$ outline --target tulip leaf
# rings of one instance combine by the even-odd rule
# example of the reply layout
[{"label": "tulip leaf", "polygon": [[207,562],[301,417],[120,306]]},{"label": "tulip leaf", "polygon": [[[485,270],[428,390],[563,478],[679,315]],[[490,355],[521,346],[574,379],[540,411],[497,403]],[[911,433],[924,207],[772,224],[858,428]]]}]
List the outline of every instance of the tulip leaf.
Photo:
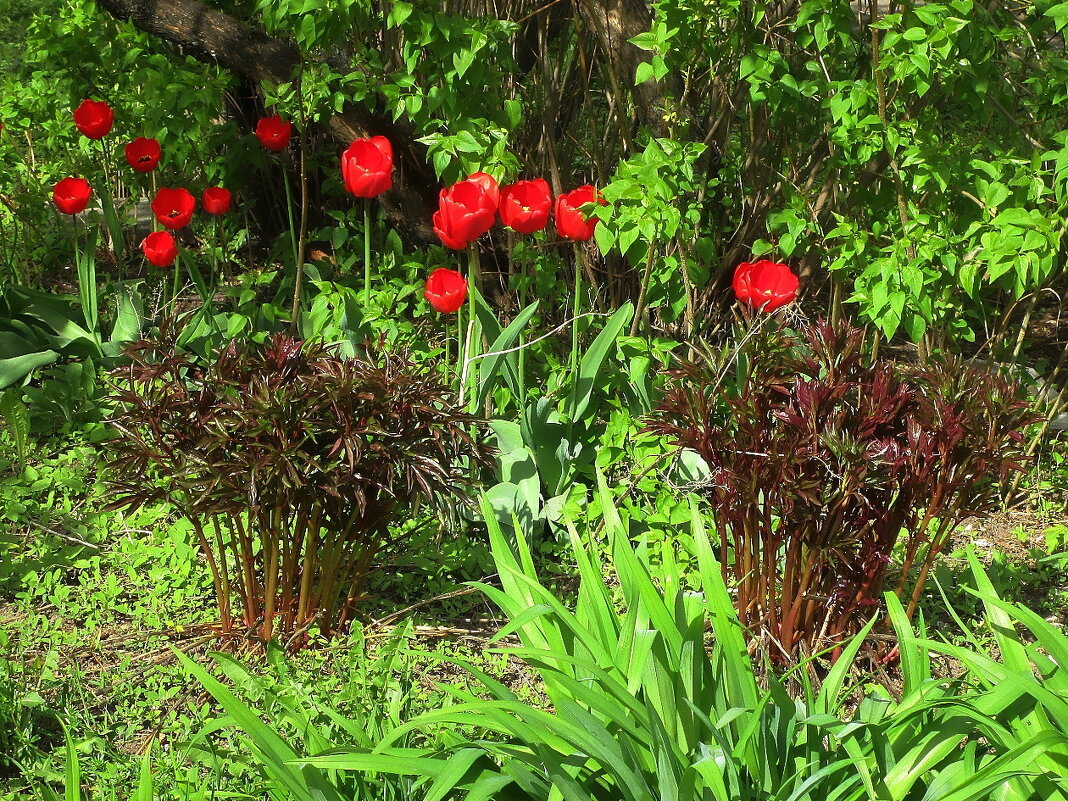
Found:
[{"label": "tulip leaf", "polygon": [[609,352],[623,328],[630,320],[634,311],[633,305],[628,302],[612,315],[602,331],[595,339],[580,361],[571,410],[568,416],[573,423],[583,419],[588,409],[597,377]]},{"label": "tulip leaf", "polygon": [[539,301],[535,301],[522,310],[509,325],[502,330],[499,323],[486,303],[473,289],[475,299],[476,313],[482,326],[488,337],[493,337],[487,354],[481,360],[476,408],[483,408],[487,397],[493,390],[497,376],[503,371],[503,376],[518,405],[522,403],[522,392],[519,371],[518,352],[502,353],[510,349],[537,309]]}]

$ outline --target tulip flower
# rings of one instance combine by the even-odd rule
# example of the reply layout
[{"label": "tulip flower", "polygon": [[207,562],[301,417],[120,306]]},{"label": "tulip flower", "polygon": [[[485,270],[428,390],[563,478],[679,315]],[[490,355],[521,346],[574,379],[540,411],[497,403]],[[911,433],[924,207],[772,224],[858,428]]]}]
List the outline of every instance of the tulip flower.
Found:
[{"label": "tulip flower", "polygon": [[97,140],[103,138],[111,129],[114,117],[114,112],[106,102],[86,99],[73,112],[74,122],[79,131],[89,139]]},{"label": "tulip flower", "polygon": [[391,143],[386,137],[377,136],[370,138],[356,139],[343,153],[341,159],[341,170],[346,190],[357,197],[372,198],[392,187],[393,156]]},{"label": "tulip flower", "polygon": [[493,177],[486,173],[482,172],[477,172],[470,175],[466,180],[476,184],[483,189],[489,198],[495,210],[499,207],[500,197],[500,193],[497,181]]},{"label": "tulip flower", "polygon": [[270,117],[261,118],[256,125],[255,134],[265,149],[272,152],[277,152],[287,148],[292,135],[292,124],[276,114]]},{"label": "tulip flower", "polygon": [[755,263],[742,263],[736,269],[733,279],[732,286],[738,300],[743,303],[766,312],[772,311],[788,304],[796,299],[799,286],[799,279],[787,265],[765,260],[761,260]]},{"label": "tulip flower", "polygon": [[592,237],[598,220],[597,218],[587,220],[580,208],[584,203],[597,202],[603,205],[607,204],[592,185],[584,185],[557,197],[554,212],[555,227],[560,236],[576,241],[586,241]]},{"label": "tulip flower", "polygon": [[547,182],[541,179],[519,181],[501,189],[498,213],[502,224],[520,233],[532,233],[546,227],[553,204],[552,194]]},{"label": "tulip flower", "polygon": [[142,250],[147,260],[153,265],[160,268],[172,266],[178,255],[178,249],[173,235],[168,231],[158,231],[148,235],[141,243]]},{"label": "tulip flower", "polygon": [[446,268],[438,268],[431,273],[427,280],[424,295],[434,309],[441,313],[453,313],[458,311],[463,305],[467,296],[468,285],[466,280],[462,274],[454,270]]},{"label": "tulip flower", "polygon": [[224,215],[230,210],[232,197],[228,189],[221,187],[213,187],[205,189],[202,195],[202,206],[205,212],[211,215],[218,216]]},{"label": "tulip flower", "polygon": [[161,149],[157,140],[151,138],[139,137],[125,146],[125,158],[129,165],[136,171],[146,173],[153,171],[157,166],[161,157]]},{"label": "tulip flower", "polygon": [[442,190],[439,195],[439,210],[433,214],[432,221],[434,231],[445,246],[454,249],[462,249],[490,229],[495,221],[496,205],[494,197],[483,184],[466,179]]},{"label": "tulip flower", "polygon": [[87,207],[92,191],[89,183],[85,179],[69,177],[60,181],[55,185],[53,193],[53,201],[57,209],[62,213],[72,215],[80,213]]},{"label": "tulip flower", "polygon": [[188,225],[192,218],[196,202],[194,196],[184,188],[171,189],[167,188],[161,188],[152,202],[151,207],[156,219],[166,228],[176,230]]}]

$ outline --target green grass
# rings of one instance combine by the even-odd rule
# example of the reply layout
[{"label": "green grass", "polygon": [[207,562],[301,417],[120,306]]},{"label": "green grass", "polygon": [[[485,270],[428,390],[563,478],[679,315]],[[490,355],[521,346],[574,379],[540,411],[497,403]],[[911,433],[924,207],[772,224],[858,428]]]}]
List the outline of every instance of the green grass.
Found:
[{"label": "green grass", "polygon": [[[262,797],[265,786],[243,767],[250,755],[224,731],[198,738],[207,720],[218,712],[174,655],[175,647],[210,665],[207,651],[220,645],[206,627],[216,615],[209,572],[197,556],[190,527],[165,508],[148,509],[128,517],[104,511],[108,491],[99,473],[99,446],[56,440],[35,446],[25,471],[0,461],[0,707],[0,753],[15,758],[0,762],[0,801],[36,798],[42,783],[61,789],[65,779],[64,725],[79,759],[82,785],[95,789],[135,787],[142,764],[141,753],[151,747],[155,788],[164,797]],[[403,708],[413,714],[434,708],[442,700],[433,683],[445,676],[444,657],[471,659],[496,675],[508,671],[505,658],[481,654],[480,637],[438,636],[436,624],[479,628],[463,622],[487,614],[486,606],[467,594],[424,605],[409,617],[426,628],[392,634],[392,626],[361,628],[325,646],[284,659],[245,658],[250,702],[273,698],[327,699],[334,708],[357,719],[377,712],[384,689],[403,686]],[[462,580],[483,577],[491,569],[487,548],[445,532],[427,528],[414,555],[383,570],[366,611],[370,619],[386,618],[400,609],[460,588]],[[392,643],[403,645],[404,658],[389,665],[377,656]],[[0,454],[5,453],[5,434],[0,431]]]}]

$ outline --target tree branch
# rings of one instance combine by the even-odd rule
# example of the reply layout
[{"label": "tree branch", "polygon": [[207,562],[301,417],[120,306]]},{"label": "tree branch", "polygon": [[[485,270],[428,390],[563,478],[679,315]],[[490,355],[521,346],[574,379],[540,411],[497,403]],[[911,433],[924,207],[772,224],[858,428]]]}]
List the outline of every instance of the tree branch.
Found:
[{"label": "tree branch", "polygon": [[[294,79],[299,71],[302,56],[294,45],[267,35],[247,23],[208,7],[197,0],[97,0],[97,4],[118,20],[131,22],[137,29],[182,46],[202,61],[215,64],[257,82],[283,83]],[[340,113],[330,119],[325,128],[342,147],[359,137],[382,135],[392,140],[397,166],[393,189],[378,198],[389,220],[405,240],[414,245],[437,243],[429,221],[436,204],[437,182],[426,161],[425,148],[387,117],[367,108],[350,104]]]}]

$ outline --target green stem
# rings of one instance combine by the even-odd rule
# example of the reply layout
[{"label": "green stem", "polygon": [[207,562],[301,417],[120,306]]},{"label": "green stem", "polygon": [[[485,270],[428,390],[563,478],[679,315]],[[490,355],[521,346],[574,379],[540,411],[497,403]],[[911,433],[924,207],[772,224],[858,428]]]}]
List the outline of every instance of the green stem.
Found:
[{"label": "green stem", "polygon": [[449,326],[448,321],[449,317],[445,314],[444,319],[444,371],[446,378],[450,375],[450,349]]},{"label": "green stem", "polygon": [[75,264],[79,282],[79,297],[83,312],[83,317],[86,323],[87,327],[90,327],[90,314],[87,302],[84,274],[80,249],[79,244],[79,225],[76,215],[72,215],[72,221],[74,228],[74,233],[73,240]]},{"label": "green stem", "polygon": [[[477,402],[478,390],[477,370],[471,360],[477,355],[477,346],[476,342],[479,332],[474,297],[478,287],[480,276],[480,268],[477,244],[473,243],[469,246],[469,290],[468,294],[469,316],[467,343],[466,368],[468,372],[467,381],[469,385],[470,399],[473,404]],[[472,407],[471,412],[474,413],[478,411]]]},{"label": "green stem", "polygon": [[212,288],[225,283],[225,279],[220,270],[221,257],[221,246],[220,225],[218,216],[213,216],[213,237],[215,246],[212,253]]},{"label": "green stem", "polygon": [[118,271],[118,276],[121,281],[121,265],[123,254],[122,228],[118,218],[113,195],[114,186],[109,167],[111,160],[109,141],[106,137],[100,140],[100,155],[101,167],[104,177],[104,185],[100,192],[102,214],[114,262]]},{"label": "green stem", "polygon": [[629,332],[629,336],[633,337],[637,335],[639,323],[646,310],[646,301],[653,265],[655,252],[658,242],[654,240],[649,242],[647,256],[644,273],[641,281],[639,297]]},{"label": "green stem", "polygon": [[95,261],[91,238],[87,238],[87,246],[84,254],[79,246],[80,226],[76,216],[72,216],[74,227],[74,240],[75,262],[79,285],[79,297],[86,326],[91,334],[97,336],[98,312]]},{"label": "green stem", "polygon": [[[573,318],[571,322],[572,346],[570,357],[570,367],[572,386],[572,395],[571,406],[572,414],[577,405],[578,395],[578,340],[579,336],[578,325],[581,305],[582,277],[582,266],[581,261],[584,255],[580,252],[576,254],[573,308]],[[575,420],[571,419],[569,425],[573,427]]]},{"label": "green stem", "polygon": [[179,292],[180,268],[180,252],[175,258],[173,269],[172,295],[171,300],[172,303],[176,303]]},{"label": "green stem", "polygon": [[465,399],[465,374],[468,354],[466,330],[464,326],[463,306],[457,312],[457,345],[456,376],[456,387],[460,406],[463,407]]},{"label": "green stem", "polygon": [[295,264],[297,256],[297,239],[296,226],[294,223],[292,204],[292,194],[290,180],[287,170],[283,168],[284,184],[286,199],[286,206],[292,252]]},{"label": "green stem", "polygon": [[301,140],[300,167],[301,173],[301,207],[300,232],[298,237],[293,218],[291,189],[288,175],[288,171],[284,171],[287,202],[287,213],[295,268],[294,287],[291,311],[290,331],[295,334],[297,330],[302,292],[304,251],[307,219],[307,179],[305,167],[305,139],[302,135]]},{"label": "green stem", "polygon": [[[517,369],[520,397],[515,399],[518,410],[525,409],[525,397],[526,393],[525,378],[526,344],[525,330],[520,332],[518,343],[519,348]],[[526,281],[527,277],[525,274],[520,276],[519,305],[520,310],[527,308],[527,286]],[[512,263],[514,244],[514,235],[509,232],[508,237],[509,269],[511,274],[513,270]]]},{"label": "green stem", "polygon": [[371,248],[370,244],[371,234],[371,213],[370,208],[371,202],[371,198],[364,198],[364,288],[365,302],[370,303],[370,270]]}]

